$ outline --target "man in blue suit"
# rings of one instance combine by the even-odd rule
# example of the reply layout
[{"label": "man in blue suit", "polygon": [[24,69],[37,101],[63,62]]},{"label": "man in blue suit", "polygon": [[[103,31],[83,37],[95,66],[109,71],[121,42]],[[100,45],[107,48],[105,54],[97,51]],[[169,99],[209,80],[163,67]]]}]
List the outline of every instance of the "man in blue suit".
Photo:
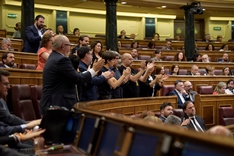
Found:
[{"label": "man in blue suit", "polygon": [[41,15],[37,15],[35,19],[33,25],[27,27],[25,31],[25,35],[24,46],[22,50],[24,52],[38,53],[37,52],[40,47],[40,43],[42,38],[42,36],[45,30],[43,29],[44,23],[45,18]]},{"label": "man in blue suit", "polygon": [[178,100],[177,99],[178,108],[181,108],[182,104],[186,101],[189,100],[189,97],[186,96],[186,91],[184,89],[184,85],[182,81],[181,80],[177,80],[177,82],[176,80],[174,84],[175,88],[175,89],[169,93],[169,97],[170,96],[176,95]]}]

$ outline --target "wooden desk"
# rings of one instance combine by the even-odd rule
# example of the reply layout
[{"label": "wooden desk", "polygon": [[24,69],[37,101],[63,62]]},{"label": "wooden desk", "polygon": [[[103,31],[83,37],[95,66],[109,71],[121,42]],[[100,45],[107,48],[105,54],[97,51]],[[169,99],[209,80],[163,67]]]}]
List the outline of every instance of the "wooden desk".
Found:
[{"label": "wooden desk", "polygon": [[0,37],[6,38],[4,37],[6,37],[6,30],[4,29],[0,29]]},{"label": "wooden desk", "polygon": [[11,69],[1,68],[1,70],[8,70],[10,73],[9,80],[10,84],[21,84],[38,85],[42,85],[42,71],[34,70],[17,69]]},{"label": "wooden desk", "polygon": [[[23,47],[23,40],[21,39],[11,39],[11,48],[12,48],[17,51],[22,51]],[[0,37],[0,43],[3,39],[4,38],[6,37]]]},{"label": "wooden desk", "polygon": [[[37,64],[38,62],[37,54],[33,53],[21,52],[10,51],[14,54],[15,58],[15,63],[17,63],[19,65],[24,63],[29,64]],[[2,61],[2,55],[5,51],[6,52],[8,51],[0,50],[0,58]]]},{"label": "wooden desk", "polygon": [[82,102],[79,104],[79,108],[82,108],[94,110],[102,112],[107,112],[120,114],[127,115],[132,115],[141,113],[146,110],[156,111],[154,112],[160,111],[160,107],[163,102],[171,102],[173,106],[173,108],[177,108],[177,97],[175,96],[171,96],[169,97],[153,97],[135,98],[119,99],[103,100],[99,100],[87,102]]},{"label": "wooden desk", "polygon": [[196,114],[202,117],[204,120],[207,127],[211,127],[217,125],[219,125],[219,107],[226,106],[230,106],[234,108],[234,95],[201,95],[197,94],[195,97],[195,102]]},{"label": "wooden desk", "polygon": [[[172,65],[175,64],[179,65],[180,69],[188,69],[186,70],[191,71],[192,64],[193,66],[194,64],[198,66],[200,70],[201,69],[205,69],[207,65],[211,65],[212,66],[216,68],[214,69],[223,69],[223,67],[227,66],[231,69],[234,69],[234,63],[227,63],[211,62],[207,63],[199,62],[186,62],[170,61],[164,61],[160,62],[155,62],[155,66],[159,65],[163,65],[165,69],[167,69],[171,70]],[[132,68],[136,69],[140,68],[140,64],[142,60],[134,60],[132,63]]]},{"label": "wooden desk", "polygon": [[[198,53],[201,55],[206,54],[211,58],[211,62],[217,62],[217,58],[222,58],[224,53],[224,52],[217,51],[199,51]],[[152,58],[156,57],[155,56],[155,50],[149,49],[148,50],[138,49],[138,55],[148,55]],[[174,56],[179,52],[181,52],[177,50],[173,50],[167,51],[163,50],[161,56],[162,60],[165,56]],[[231,52],[225,52],[226,53],[229,55],[229,60],[233,62],[234,62],[234,53],[233,51]],[[125,53],[131,53],[131,49],[120,49],[119,52],[121,55]]]},{"label": "wooden desk", "polygon": [[[191,82],[193,86],[193,90],[196,91],[197,91],[197,86],[204,85],[216,86],[219,82],[224,81],[222,82],[227,82],[228,80],[232,78],[233,79],[234,77],[218,76],[213,77],[211,76],[190,76],[184,75],[186,76],[170,76],[169,79],[165,80],[164,85],[174,85],[174,82],[177,80],[182,80],[183,82],[185,81],[189,81]],[[159,94],[160,96],[160,91]]]}]

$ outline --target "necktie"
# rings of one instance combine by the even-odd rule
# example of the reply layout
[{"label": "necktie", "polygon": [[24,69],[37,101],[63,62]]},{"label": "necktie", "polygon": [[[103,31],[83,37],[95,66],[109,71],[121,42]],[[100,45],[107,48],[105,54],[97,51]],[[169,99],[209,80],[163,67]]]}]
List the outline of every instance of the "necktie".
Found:
[{"label": "necktie", "polygon": [[194,125],[196,131],[203,132],[204,132],[200,125],[196,122],[195,118],[190,118],[193,120],[191,120],[193,125]]}]

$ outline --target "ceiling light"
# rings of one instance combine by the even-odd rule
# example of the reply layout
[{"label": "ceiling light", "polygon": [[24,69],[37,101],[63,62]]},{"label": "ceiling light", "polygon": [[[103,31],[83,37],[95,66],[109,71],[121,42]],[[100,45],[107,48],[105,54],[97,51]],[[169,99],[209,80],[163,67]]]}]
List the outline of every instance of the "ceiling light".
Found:
[{"label": "ceiling light", "polygon": [[161,6],[161,8],[166,8],[168,6]]},{"label": "ceiling light", "polygon": [[120,3],[124,5],[128,3],[124,1]]},{"label": "ceiling light", "polygon": [[207,10],[203,8],[202,10],[204,11]]}]

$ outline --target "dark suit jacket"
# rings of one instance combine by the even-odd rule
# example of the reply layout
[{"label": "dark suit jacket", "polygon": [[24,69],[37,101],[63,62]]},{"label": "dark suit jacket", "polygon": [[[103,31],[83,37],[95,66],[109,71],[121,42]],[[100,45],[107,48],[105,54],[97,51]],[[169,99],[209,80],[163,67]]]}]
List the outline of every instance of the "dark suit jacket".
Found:
[{"label": "dark suit jacket", "polygon": [[5,146],[0,146],[0,155],[3,156],[27,156],[24,154],[18,153],[17,151],[9,148],[3,147]]},{"label": "dark suit jacket", "polygon": [[[174,90],[170,92],[169,95],[170,96],[176,95],[178,97],[177,100],[178,108],[181,108],[182,104],[183,104],[181,99],[180,98],[180,97],[176,91],[177,90]],[[187,98],[184,94],[183,96],[185,101],[189,100],[189,98]]]},{"label": "dark suit jacket", "polygon": [[[41,37],[42,36],[39,36],[37,28],[33,25],[29,26],[28,26],[25,31],[25,35],[24,46],[22,50],[24,52],[38,53],[37,52],[38,50],[40,45]],[[42,34],[44,33],[43,31],[45,30],[42,30]]]},{"label": "dark suit jacket", "polygon": [[0,135],[2,136],[12,134],[16,132],[21,132],[25,131],[21,128],[21,126],[19,125],[26,124],[26,121],[25,121],[18,117],[10,113],[7,106],[3,100],[4,99],[0,99]]},{"label": "dark suit jacket", "polygon": [[[106,81],[105,77],[101,75],[97,76],[94,76],[91,81],[92,82],[86,83],[82,83],[81,86],[82,90],[81,97],[81,101],[86,101],[97,100],[97,85],[101,84]],[[79,66],[80,73],[81,72],[87,71],[88,67],[84,62],[80,61]]]},{"label": "dark suit jacket", "polygon": [[[207,129],[203,119],[202,118],[202,117],[195,115],[195,118],[203,130],[206,131]],[[194,129],[195,130],[194,126],[193,125],[191,121],[187,126],[189,129]]]},{"label": "dark suit jacket", "polygon": [[73,67],[71,61],[60,53],[53,51],[46,62],[43,72],[43,89],[42,96],[40,102],[40,106],[41,114],[44,115],[48,107],[53,105],[66,107],[66,108],[70,109],[72,108],[74,104],[78,102],[77,92],[77,88],[76,85],[82,82],[90,82],[92,78],[90,72],[78,73]]}]

